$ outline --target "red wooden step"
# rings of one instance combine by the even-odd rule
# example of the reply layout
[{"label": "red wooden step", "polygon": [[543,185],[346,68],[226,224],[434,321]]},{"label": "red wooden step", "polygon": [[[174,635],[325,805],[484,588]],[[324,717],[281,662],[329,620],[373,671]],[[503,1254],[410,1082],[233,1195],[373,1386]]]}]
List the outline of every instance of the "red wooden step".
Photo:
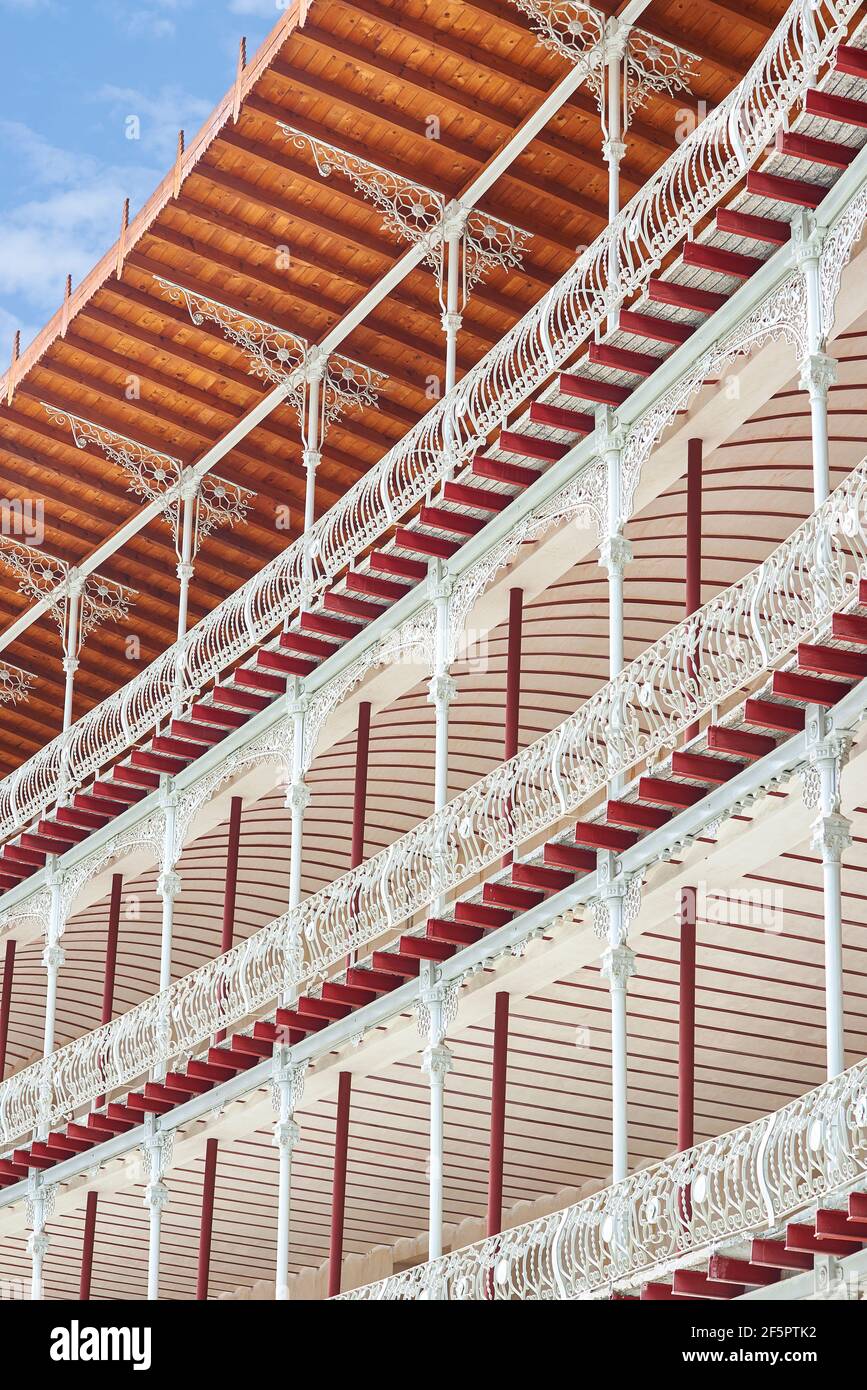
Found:
[{"label": "red wooden step", "polygon": [[457,920],[464,923],[489,929],[499,928],[511,921],[514,914],[509,910],[490,906],[480,902],[457,901],[453,909],[454,915]]},{"label": "red wooden step", "polygon": [[173,1108],[195,1093],[190,1085],[183,1093],[178,1089],[172,1089],[165,1087],[162,1083],[146,1082],[144,1089],[145,1099],[161,1101],[168,1104],[170,1108]]},{"label": "red wooden step", "polygon": [[562,890],[574,882],[574,874],[566,870],[535,864],[515,863],[512,868],[511,879],[515,886],[549,892]]},{"label": "red wooden step", "polygon": [[408,585],[367,573],[351,571],[345,577],[346,592],[381,599],[389,603],[396,601],[410,591]]},{"label": "red wooden step", "polygon": [[38,823],[38,833],[50,839],[62,840],[63,842],[72,845],[88,838],[89,831],[69,823],[59,823],[49,820],[45,820]]},{"label": "red wooden step", "polygon": [[592,414],[581,412],[537,401],[530,404],[529,416],[532,423],[584,435],[591,433],[595,428],[595,418]]},{"label": "red wooden step", "polygon": [[565,373],[560,375],[558,382],[558,389],[561,394],[600,404],[605,404],[617,407],[625,403],[631,393],[630,388],[617,384],[594,378]]},{"label": "red wooden step", "polygon": [[346,971],[346,979],[348,987],[357,987],[367,992],[377,993],[387,993],[396,987],[396,977],[392,974],[377,970],[365,968],[351,967]]},{"label": "red wooden step", "polygon": [[867,1222],[867,1192],[852,1192],[849,1195],[848,1208],[850,1219]]},{"label": "red wooden step", "polygon": [[764,263],[761,259],[696,242],[685,242],[682,252],[683,264],[742,279],[749,279]]},{"label": "red wooden step", "polygon": [[[189,765],[189,758],[173,758],[151,751],[139,749],[134,749],[131,755],[132,765],[146,770],[162,772],[173,775]],[[86,809],[89,804],[86,798],[81,802],[79,794],[74,799],[74,804],[84,804]],[[101,806],[105,803],[97,803]]]},{"label": "red wooden step", "polygon": [[599,850],[620,852],[635,844],[639,837],[637,833],[617,826],[608,825],[601,822],[577,822],[575,829],[575,844]]},{"label": "red wooden step", "polygon": [[824,198],[828,190],[821,185],[810,183],[806,181],[758,171],[750,170],[747,175],[746,189],[749,194],[812,209],[817,208]]},{"label": "red wooden step", "polygon": [[316,663],[298,656],[291,656],[283,652],[265,649],[258,652],[256,658],[257,666],[266,670],[294,676],[303,677],[309,674],[315,669]]},{"label": "red wooden step", "polygon": [[778,744],[771,736],[755,734],[741,728],[735,729],[718,726],[710,726],[707,731],[706,737],[707,747],[716,752],[736,755],[750,759],[760,759],[774,750]]},{"label": "red wooden step", "polygon": [[765,1266],[756,1265],[747,1260],[720,1255],[713,1255],[709,1261],[708,1276],[712,1281],[729,1284],[757,1287],[770,1285],[778,1281],[780,1276],[778,1270]]},{"label": "red wooden step", "polygon": [[93,830],[99,828],[107,823],[108,817],[73,807],[56,807],[53,813],[56,820],[65,827],[82,829],[86,837]]},{"label": "red wooden step", "polygon": [[784,155],[838,169],[846,169],[858,153],[857,149],[835,141],[831,141],[800,133],[780,130],[776,135],[776,150]]},{"label": "red wooden step", "polygon": [[255,1065],[257,1060],[255,1056],[234,1051],[230,1048],[214,1046],[209,1049],[207,1060],[212,1065],[225,1068],[235,1073],[246,1070]]},{"label": "red wooden step", "polygon": [[641,1289],[640,1296],[640,1301],[669,1301],[674,1299],[672,1286],[662,1282],[652,1281],[643,1285]]},{"label": "red wooden step", "polygon": [[353,597],[344,593],[330,592],[324,595],[323,604],[324,611],[342,616],[351,617],[363,622],[369,622],[381,615],[384,610],[384,605]]},{"label": "red wooden step", "polygon": [[423,506],[420,515],[420,521],[422,525],[449,533],[464,536],[473,536],[483,529],[486,523],[483,519],[447,509],[433,506]]},{"label": "red wooden step", "polygon": [[4,878],[14,883],[20,882],[30,877],[35,870],[33,866],[16,863],[7,857],[8,849],[0,856],[0,864]]},{"label": "red wooden step", "polygon": [[281,1008],[277,1010],[276,1016],[279,1029],[284,1033],[288,1032],[290,1037],[295,1032],[305,1035],[312,1032],[317,1032],[328,1026],[331,1020],[323,1017],[315,1017],[311,1015],[302,1015],[295,1011]]},{"label": "red wooden step", "polygon": [[708,1276],[697,1270],[678,1269],[674,1271],[672,1288],[675,1295],[684,1295],[688,1297],[722,1300],[740,1297],[746,1292],[743,1286],[711,1280]]},{"label": "red wooden step", "polygon": [[334,1001],[310,996],[302,996],[297,1002],[297,1012],[301,1018],[310,1017],[336,1021],[346,1017],[351,1011],[351,1007]]},{"label": "red wooden step", "polygon": [[279,640],[280,647],[285,650],[293,651],[316,658],[322,658],[326,659],[334,654],[338,649],[332,642],[300,632],[291,631],[282,633]]},{"label": "red wooden step", "polygon": [[96,1141],[92,1132],[88,1132],[83,1126],[74,1122],[69,1122],[66,1127],[65,1132],[68,1138],[80,1141],[85,1141],[85,1148],[91,1148]]},{"label": "red wooden step", "polygon": [[20,848],[34,851],[44,855],[62,853],[71,846],[71,841],[62,841],[57,838],[46,837],[33,832],[22,832],[18,841]]},{"label": "red wooden step", "polygon": [[380,972],[408,979],[417,976],[420,971],[420,962],[417,958],[396,952],[382,951],[373,951],[371,958],[371,963],[374,970]]},{"label": "red wooden step", "polygon": [[792,706],[779,704],[769,700],[750,698],[745,702],[744,711],[745,722],[786,733],[799,732],[805,728],[805,712]]},{"label": "red wooden step", "polygon": [[455,555],[460,548],[459,544],[440,537],[436,537],[403,527],[398,527],[395,536],[396,544],[402,548],[417,554],[422,554],[435,558],[447,559]]},{"label": "red wooden step", "polygon": [[832,636],[838,640],[862,644],[867,644],[867,617],[854,614],[834,614],[832,621]]},{"label": "red wooden step", "polygon": [[496,883],[489,883],[484,884],[483,891],[483,901],[489,904],[510,909],[517,912],[528,910],[543,900],[545,894],[520,888],[504,882]]},{"label": "red wooden step", "polygon": [[851,688],[850,684],[791,672],[776,671],[773,675],[772,684],[773,694],[781,698],[791,699],[805,703],[812,703],[829,708],[838,702]]},{"label": "red wooden step", "polygon": [[607,802],[605,819],[612,824],[644,830],[656,829],[667,823],[671,818],[671,812],[661,808],[646,806],[638,802],[631,802],[614,799]]},{"label": "red wooden step", "polygon": [[198,755],[196,749],[187,742],[166,736],[158,735],[151,741],[151,751],[173,758],[183,759],[188,763],[195,760]]},{"label": "red wooden step", "polygon": [[867,678],[867,654],[823,645],[801,643],[798,647],[798,665],[809,671],[824,675],[836,675],[858,680]]},{"label": "red wooden step", "polygon": [[[170,726],[170,734],[172,738],[188,740],[193,743],[205,746],[211,746],[221,742],[226,735],[226,731],[214,725],[208,725],[198,722],[177,719],[173,719]],[[141,795],[145,794],[142,788]],[[129,788],[130,793],[134,790]]]},{"label": "red wooden step", "polygon": [[351,1008],[362,1007],[374,1001],[377,992],[338,982],[325,982],[322,986],[321,992],[324,1000],[341,1004],[347,1005]]},{"label": "red wooden step", "polygon": [[26,867],[35,869],[45,864],[46,856],[44,852],[39,852],[23,848],[17,844],[11,843],[4,846],[3,853],[13,863]]},{"label": "red wooden step", "polygon": [[655,805],[683,809],[698,803],[706,794],[706,789],[653,776],[642,776],[639,780],[639,799]]},{"label": "red wooden step", "polygon": [[850,75],[862,78],[867,78],[867,50],[847,45],[840,45],[837,50],[834,65],[835,70]]},{"label": "red wooden step", "polygon": [[813,88],[807,92],[805,106],[806,114],[862,128],[867,127],[867,101],[836,95]]},{"label": "red wooden step", "polygon": [[680,345],[686,342],[694,331],[692,326],[659,317],[630,310],[620,310],[618,325],[621,331],[667,344]]},{"label": "red wooden step", "polygon": [[722,785],[744,770],[745,763],[688,752],[675,751],[672,756],[671,765],[673,774],[712,785]]},{"label": "red wooden step", "polygon": [[159,788],[159,776],[147,770],[134,767],[128,764],[117,764],[112,770],[111,775],[113,779],[152,790]]},{"label": "red wooden step", "polygon": [[225,686],[216,686],[212,693],[212,698],[221,705],[227,706],[231,709],[258,712],[265,708],[271,703],[270,699],[251,690],[246,690]]},{"label": "red wooden step", "polygon": [[851,1243],[847,1240],[818,1239],[812,1224],[789,1222],[786,1227],[785,1244],[787,1250],[817,1254],[823,1254],[842,1257],[852,1253]]},{"label": "red wooden step", "polygon": [[61,1157],[72,1157],[85,1150],[85,1146],[69,1139],[62,1135],[54,1133],[48,1135],[45,1142],[48,1149],[53,1150]]},{"label": "red wooden step", "polygon": [[0,1175],[17,1180],[28,1176],[28,1170],[27,1166],[16,1163],[8,1157],[0,1160]]},{"label": "red wooden step", "polygon": [[477,456],[472,461],[471,470],[476,476],[489,480],[496,481],[514,486],[526,487],[531,485],[541,476],[538,471],[509,462]]},{"label": "red wooden step", "polygon": [[345,640],[352,638],[358,634],[359,629],[357,624],[321,611],[302,613],[299,621],[302,632],[325,635],[336,639]]},{"label": "red wooden step", "polygon": [[217,1084],[230,1080],[235,1074],[234,1069],[226,1066],[219,1066],[212,1063],[196,1059],[192,1059],[187,1065],[186,1071],[189,1077],[212,1081]]},{"label": "red wooden step", "polygon": [[725,303],[728,298],[724,294],[686,286],[673,281],[666,281],[655,278],[649,282],[647,294],[651,301],[702,313],[713,313]]},{"label": "red wooden step", "polygon": [[180,1097],[192,1094],[203,1094],[212,1089],[214,1084],[213,1080],[177,1072],[168,1072],[163,1079],[163,1083],[167,1090],[176,1094]]},{"label": "red wooden step", "polygon": [[412,560],[406,557],[396,555],[391,552],[373,551],[368,558],[368,562],[370,569],[383,573],[395,575],[417,582],[427,577],[427,566],[422,562]]},{"label": "red wooden step", "polygon": [[429,939],[435,942],[446,942],[458,946],[472,945],[484,936],[484,929],[478,927],[452,920],[439,918],[429,918],[426,927],[426,934]]},{"label": "red wooden step", "polygon": [[462,483],[446,482],[443,489],[443,499],[459,506],[467,506],[489,513],[496,513],[506,509],[511,503],[513,499],[510,495],[482,488],[473,487]]},{"label": "red wooden step", "polygon": [[581,874],[594,871],[597,864],[595,853],[591,850],[579,848],[571,844],[552,843],[544,845],[543,854],[543,863],[551,867],[564,869],[576,874]]},{"label": "red wooden step", "polygon": [[231,1047],[233,1051],[246,1052],[263,1059],[271,1056],[273,1051],[273,1042],[268,1040],[242,1034],[237,1034],[231,1040]]},{"label": "red wooden step", "polygon": [[510,430],[502,430],[496,446],[506,452],[514,453],[534,459],[552,462],[556,462],[570,450],[568,444],[542,437]]},{"label": "red wooden step", "polygon": [[232,678],[235,685],[247,689],[272,695],[284,694],[286,687],[286,683],[284,678],[255,669],[240,667],[233,672]]},{"label": "red wooden step", "polygon": [[90,789],[93,795],[111,802],[118,803],[121,808],[139,801],[147,795],[147,789],[142,787],[134,787],[115,781],[100,780],[94,782]]},{"label": "red wooden step", "polygon": [[262,1020],[255,1023],[253,1029],[253,1034],[255,1038],[267,1041],[273,1044],[277,1040],[278,1034],[278,1029],[276,1024],[266,1020]]},{"label": "red wooden step", "polygon": [[14,1150],[12,1156],[13,1162],[18,1165],[43,1170],[53,1167],[58,1161],[57,1157],[33,1152],[32,1146],[30,1150]]},{"label": "red wooden step", "polygon": [[400,940],[400,950],[402,954],[422,960],[444,961],[450,958],[454,953],[456,948],[452,945],[444,942],[433,941],[424,937],[402,936]]},{"label": "red wooden step", "polygon": [[614,346],[610,344],[591,342],[588,351],[588,361],[594,364],[641,376],[650,376],[657,368],[663,359],[652,355]]},{"label": "red wooden step", "polygon": [[218,729],[224,732],[241,727],[247,722],[248,715],[240,710],[224,708],[217,705],[207,704],[201,702],[192,706],[190,713],[191,720],[207,729],[212,728]]},{"label": "red wooden step", "polygon": [[125,1102],[127,1108],[138,1116],[140,1121],[145,1114],[154,1114],[159,1115],[169,1113],[174,1107],[175,1102],[161,1100],[146,1096],[142,1093],[135,1092],[127,1095]]},{"label": "red wooden step", "polygon": [[719,209],[716,215],[716,226],[718,231],[725,234],[732,234],[776,245],[785,245],[791,238],[791,226],[787,221],[751,214],[730,209]]},{"label": "red wooden step", "polygon": [[819,1209],[816,1213],[815,1229],[816,1237],[822,1242],[829,1238],[858,1245],[859,1246],[867,1242],[867,1224],[851,1220],[845,1211]]}]

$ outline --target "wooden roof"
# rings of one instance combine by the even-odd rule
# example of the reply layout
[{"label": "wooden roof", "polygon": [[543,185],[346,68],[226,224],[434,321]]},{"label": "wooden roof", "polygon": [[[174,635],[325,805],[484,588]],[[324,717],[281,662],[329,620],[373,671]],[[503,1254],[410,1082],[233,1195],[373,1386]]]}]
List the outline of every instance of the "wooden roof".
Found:
[{"label": "wooden roof", "polygon": [[[193,325],[185,307],[168,301],[153,278],[160,275],[318,342],[389,269],[406,249],[382,227],[382,214],[343,178],[321,179],[309,154],[292,148],[276,124],[279,119],[453,197],[466,187],[567,71],[566,62],[537,42],[524,15],[506,0],[301,0],[289,10],[154,194],[111,249],[11,368],[0,389],[0,483],[5,497],[45,500],[45,551],[77,565],[135,516],[141,506],[120,469],[92,446],[76,450],[69,431],[50,422],[40,402],[48,402],[192,463],[256,406],[269,385],[249,372],[246,357],[213,324]],[[476,363],[568,267],[606,223],[607,183],[595,98],[580,88],[495,185],[480,206],[532,233],[520,272],[497,271],[475,290],[464,317],[458,355],[460,372]],[[352,332],[340,350],[388,375],[376,407],[349,413],[329,431],[318,479],[317,510],[330,506],[429,408],[428,377],[442,373],[444,351],[435,278],[420,266]],[[675,147],[685,110],[715,105],[748,67],[786,8],[784,0],[688,5],[685,0],[652,0],[641,26],[687,47],[701,58],[690,96],[652,98],[632,123],[623,174],[624,196],[631,195]],[[283,404],[231,451],[217,471],[257,493],[246,523],[210,536],[198,559],[189,604],[194,623],[288,543],[303,521],[304,471],[298,421],[292,406]],[[98,628],[86,641],[76,682],[76,718],[136,674],[125,650],[129,632],[140,638],[143,665],[174,640],[177,602],[176,562],[170,529],[158,518],[101,567],[102,574],[137,588],[139,597],[127,624]],[[57,629],[47,615],[14,640],[0,655],[38,677],[28,705],[4,712],[0,738],[0,776],[37,750],[60,729],[63,678]],[[0,632],[31,605],[4,569],[0,573]],[[439,139],[429,139],[431,116],[439,119]],[[290,530],[276,524],[289,504]]]}]

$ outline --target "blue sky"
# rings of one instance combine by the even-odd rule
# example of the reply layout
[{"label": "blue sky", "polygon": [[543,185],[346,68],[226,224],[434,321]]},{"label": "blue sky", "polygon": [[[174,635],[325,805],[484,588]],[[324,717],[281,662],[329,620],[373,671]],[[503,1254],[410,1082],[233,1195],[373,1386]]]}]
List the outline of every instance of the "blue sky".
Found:
[{"label": "blue sky", "polygon": [[[76,284],[118,236],[123,198],[129,196],[133,215],[174,161],[178,129],[184,127],[188,142],[234,79],[240,35],[246,35],[251,57],[287,6],[286,0],[0,0],[0,50],[4,57],[0,101],[0,373],[8,363],[13,332],[20,327],[24,347],[61,303],[67,272]],[[128,118],[137,116],[140,139],[126,138],[138,128]]]}]

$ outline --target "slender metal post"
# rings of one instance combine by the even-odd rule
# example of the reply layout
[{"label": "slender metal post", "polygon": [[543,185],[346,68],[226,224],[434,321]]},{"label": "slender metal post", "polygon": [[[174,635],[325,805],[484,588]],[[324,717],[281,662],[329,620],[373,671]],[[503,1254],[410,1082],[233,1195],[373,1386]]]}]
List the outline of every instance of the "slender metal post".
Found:
[{"label": "slender metal post", "polygon": [[457,340],[462,321],[460,301],[462,240],[464,231],[464,222],[462,218],[446,227],[445,240],[447,263],[446,306],[442,316],[442,324],[446,339],[445,380],[445,394],[450,391],[456,383],[457,357]]},{"label": "slender metal post", "polygon": [[182,501],[181,534],[177,572],[179,587],[177,638],[178,647],[173,698],[173,714],[179,718],[183,708],[184,698],[185,648],[188,623],[189,597],[190,584],[194,575],[193,552],[195,529],[195,516],[198,503],[198,479],[191,470],[182,480]]},{"label": "slender metal post", "polygon": [[159,1300],[161,1220],[162,1208],[166,1205],[169,1195],[168,1189],[162,1180],[168,1165],[170,1153],[170,1144],[166,1136],[158,1127],[157,1117],[145,1116],[146,1137],[142,1150],[147,1165],[148,1179],[145,1191],[144,1204],[149,1212],[149,1229],[147,1295],[148,1302]]},{"label": "slender metal post", "polygon": [[41,1180],[31,1171],[31,1176],[27,1202],[31,1226],[31,1234],[28,1239],[28,1252],[31,1257],[31,1301],[42,1301],[44,1297],[44,1260],[50,1245],[50,1239],[45,1228],[54,1204],[55,1189],[43,1187]]},{"label": "slender metal post", "polygon": [[[691,437],[687,446],[686,554],[686,579],[685,612],[687,617],[701,607],[702,541],[702,500],[703,440]],[[699,734],[700,727],[697,721],[686,730],[685,742],[689,742]],[[691,660],[691,674],[694,674],[695,662]]]},{"label": "slender metal post", "polygon": [[[513,587],[509,592],[509,610],[507,636],[507,653],[504,760],[508,761],[518,753],[520,712],[523,602],[523,589]],[[501,861],[505,867],[513,861],[513,851],[508,851]]]},{"label": "slender metal post", "polygon": [[289,711],[293,718],[293,762],[292,781],[287,794],[287,805],[291,812],[290,872],[289,903],[290,909],[297,906],[301,899],[301,887],[304,814],[310,798],[310,792],[304,781],[304,748],[306,701],[301,691],[300,682],[294,678],[289,687]]},{"label": "slender metal post", "polygon": [[79,1301],[89,1301],[91,1296],[92,1279],[98,1194],[95,1190],[90,1190],[87,1195],[85,1214],[79,1296]]},{"label": "slender metal post", "polygon": [[830,492],[829,432],[828,421],[828,394],[837,377],[837,362],[827,354],[820,267],[823,238],[814,214],[803,210],[792,224],[794,258],[804,277],[807,312],[807,356],[802,360],[799,386],[808,392],[810,402],[814,500],[814,507],[818,508],[827,498]]},{"label": "slender metal post", "polygon": [[[609,227],[620,213],[620,165],[626,153],[622,121],[623,99],[622,85],[624,78],[622,68],[628,30],[614,17],[607,22],[604,42],[605,56],[605,138],[603,142],[603,157],[608,166],[608,213]],[[616,328],[619,314],[620,268],[618,263],[616,243],[612,241],[609,254],[608,277],[609,310],[608,317],[609,331]]]},{"label": "slender metal post", "polygon": [[63,719],[63,732],[68,731],[72,724],[75,674],[79,665],[78,653],[81,643],[81,603],[84,581],[76,571],[69,576],[68,599],[63,665],[65,680]]},{"label": "slender metal post", "polygon": [[277,1116],[274,1128],[274,1143],[279,1155],[278,1179],[277,1240],[275,1279],[275,1297],[277,1301],[287,1301],[289,1296],[289,1275],[292,1154],[300,1136],[300,1130],[292,1115],[302,1096],[306,1063],[297,1068],[289,1064],[287,1049],[275,1050],[273,1095]]},{"label": "slender metal post", "polygon": [[427,1011],[428,1029],[428,1044],[423,1054],[422,1068],[429,1081],[429,1231],[428,1260],[438,1259],[442,1252],[442,1238],[444,1195],[444,1095],[445,1079],[452,1066],[452,1054],[444,1042],[446,1025],[443,987],[433,982],[433,970],[429,963],[424,963],[422,968],[425,974],[422,989],[422,1008]]},{"label": "slender metal post", "polygon": [[489,1237],[498,1234],[502,1227],[503,1181],[505,1142],[505,1124],[509,1018],[509,993],[499,991],[495,997],[495,1014],[492,1063],[492,1083],[487,1218],[486,1232]]},{"label": "slender metal post", "polygon": [[806,722],[808,739],[812,744],[805,784],[805,801],[818,809],[818,815],[813,824],[811,842],[813,850],[821,855],[823,870],[823,892],[827,1074],[830,1079],[845,1069],[845,1024],[842,923],[842,856],[852,842],[851,821],[841,813],[842,769],[848,757],[852,737],[834,733],[826,710],[810,704],[807,708]]},{"label": "slender metal post", "polygon": [[350,1072],[340,1072],[338,1080],[338,1097],[336,1123],[329,1258],[328,1298],[334,1297],[340,1293],[341,1286],[345,1216],[345,1207],[352,1076]]},{"label": "slender metal post", "polygon": [[[597,411],[596,437],[600,453],[606,465],[607,481],[606,534],[600,544],[600,564],[608,571],[609,679],[614,681],[624,668],[624,570],[632,559],[632,547],[623,534],[624,508],[622,469],[623,436],[616,417],[609,407],[600,407]],[[620,716],[616,707],[612,715],[609,737],[612,753],[617,756],[620,731]],[[616,796],[623,788],[626,773],[614,763],[610,783],[610,792]]]},{"label": "slender metal post", "polygon": [[679,1004],[678,1053],[678,1092],[677,1145],[679,1150],[690,1148],[695,1142],[694,1121],[695,1029],[696,937],[696,890],[692,886],[681,889],[680,907]]},{"label": "slender metal post", "polygon": [[[434,812],[441,811],[448,801],[449,715],[449,708],[456,695],[455,683],[450,675],[451,660],[449,606],[452,582],[438,560],[431,565],[429,573],[429,590],[435,606],[436,622],[434,669],[429,686],[429,699],[435,710]],[[438,894],[433,904],[433,914],[438,916],[443,911],[444,897]]]},{"label": "slender metal post", "polygon": [[612,1123],[612,1167],[613,1181],[618,1182],[627,1176],[629,1164],[628,1141],[628,1052],[627,1029],[627,988],[629,979],[635,972],[635,955],[626,943],[628,924],[626,905],[628,886],[622,878],[615,880],[616,856],[605,850],[598,855],[598,873],[604,886],[602,895],[607,925],[608,946],[602,957],[601,974],[609,983],[611,1019]]},{"label": "slender metal post", "polygon": [[196,1297],[197,1301],[207,1301],[208,1291],[212,1239],[218,1145],[217,1139],[209,1138],[206,1144],[198,1259]]},{"label": "slender metal post", "polygon": [[171,985],[174,900],[181,890],[181,877],[175,872],[176,852],[175,840],[176,832],[176,803],[170,780],[166,778],[163,786],[164,840],[160,875],[158,879],[158,891],[162,901],[162,913],[159,990],[165,990]]},{"label": "slender metal post", "polygon": [[43,1055],[47,1057],[54,1051],[58,981],[59,971],[65,961],[65,954],[60,944],[64,928],[62,888],[63,877],[56,867],[57,861],[56,856],[48,856],[47,869],[49,884],[49,915],[48,930],[43,958],[47,974],[46,983],[46,1000],[44,1030]]},{"label": "slender metal post", "polygon": [[15,940],[10,938],[6,941],[2,989],[0,996],[0,1081],[4,1079],[5,1073],[10,1019],[16,945]]}]

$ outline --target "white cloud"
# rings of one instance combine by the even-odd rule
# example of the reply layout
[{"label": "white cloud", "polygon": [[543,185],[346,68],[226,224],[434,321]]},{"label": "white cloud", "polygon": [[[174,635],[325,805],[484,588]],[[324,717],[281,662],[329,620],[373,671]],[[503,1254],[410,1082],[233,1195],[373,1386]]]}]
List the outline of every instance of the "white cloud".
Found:
[{"label": "white cloud", "polygon": [[281,3],[281,0],[230,0],[228,12],[239,15],[250,15],[265,18],[272,18],[276,21],[277,16],[288,8],[288,3]]},{"label": "white cloud", "polygon": [[212,110],[212,103],[195,97],[177,85],[165,85],[153,98],[134,88],[106,84],[96,94],[94,100],[106,106],[111,114],[126,131],[129,118],[137,118],[142,150],[166,166],[172,162],[175,154],[178,130],[183,127],[188,133],[197,130]]},{"label": "white cloud", "polygon": [[21,338],[21,346],[22,352],[36,335],[39,329],[36,325],[22,322],[18,317],[10,313],[0,305],[0,373],[4,372],[11,359],[12,348],[15,332],[20,330]]}]

